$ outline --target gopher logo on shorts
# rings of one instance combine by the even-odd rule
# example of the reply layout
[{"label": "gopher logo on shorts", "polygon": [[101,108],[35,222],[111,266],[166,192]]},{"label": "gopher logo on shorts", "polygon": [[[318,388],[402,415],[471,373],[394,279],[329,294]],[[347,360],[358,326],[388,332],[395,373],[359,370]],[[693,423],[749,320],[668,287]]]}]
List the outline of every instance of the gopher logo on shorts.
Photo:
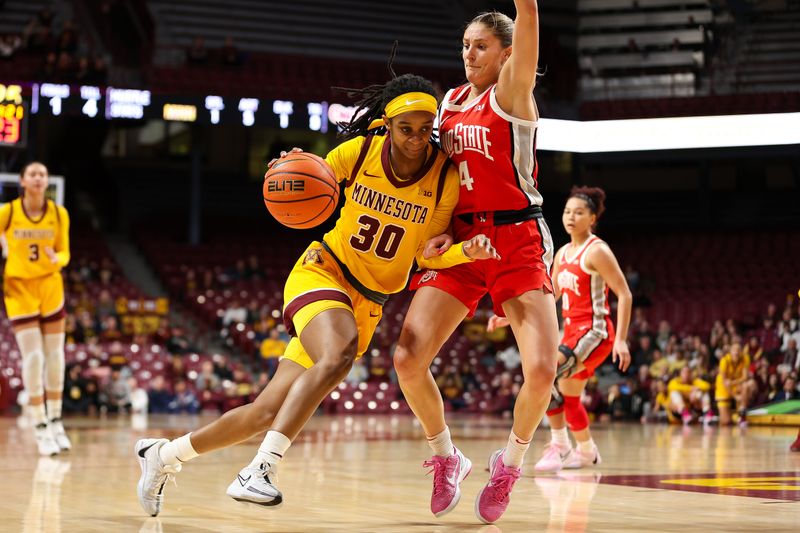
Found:
[{"label": "gopher logo on shorts", "polygon": [[323,264],[322,252],[322,248],[312,248],[307,251],[303,261],[303,265],[310,263],[319,264]]},{"label": "gopher logo on shorts", "polygon": [[437,276],[438,276],[438,272],[433,270],[427,270],[421,278],[420,281],[421,284],[432,280],[436,280]]}]

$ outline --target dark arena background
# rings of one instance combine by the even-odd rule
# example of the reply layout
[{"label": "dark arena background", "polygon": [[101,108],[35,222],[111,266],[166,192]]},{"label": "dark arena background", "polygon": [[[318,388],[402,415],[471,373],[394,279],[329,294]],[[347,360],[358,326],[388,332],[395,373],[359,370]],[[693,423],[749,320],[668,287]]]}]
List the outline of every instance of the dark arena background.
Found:
[{"label": "dark arena background", "polygon": [[[634,298],[628,342],[633,362],[624,373],[609,360],[590,379],[582,397],[603,464],[543,474],[533,469],[551,439],[545,422],[536,432],[507,514],[493,526],[476,519],[472,502],[488,476],[485,459],[507,435],[522,377],[519,350],[509,329],[486,332],[492,308],[489,298],[454,332],[432,363],[454,441],[474,463],[459,506],[447,517],[434,518],[429,509],[431,481],[421,464],[431,453],[399,386],[392,358],[412,292],[392,295],[366,355],[323,403],[280,466],[284,506],[277,511],[239,503],[226,496],[226,487],[257,450],[261,437],[197,458],[164,487],[164,509],[153,519],[137,504],[138,465],[133,443],[144,437],[177,438],[254,399],[270,381],[289,338],[282,320],[283,286],[290,269],[307,245],[333,227],[336,216],[312,230],[290,230],[274,220],[263,206],[262,183],[268,162],[293,146],[323,156],[339,143],[337,124],[352,117],[354,100],[333,87],[359,88],[388,81],[387,60],[394,41],[399,41],[393,70],[428,77],[441,94],[465,82],[460,40],[466,23],[481,11],[496,9],[515,18],[514,1],[240,0],[0,0],[0,204],[18,198],[19,173],[29,161],[42,161],[50,171],[50,197],[70,211],[71,263],[64,269],[66,318],[64,422],[73,449],[52,457],[39,455],[22,380],[22,359],[11,323],[3,312],[0,332],[0,531],[63,532],[339,531],[344,532],[571,531],[797,531],[800,517],[800,453],[789,451],[800,423],[800,0],[539,0],[540,73],[534,94],[541,115],[537,136],[538,183],[556,250],[570,241],[560,219],[572,186],[603,187],[607,210],[595,232],[613,249]],[[747,363],[742,397],[729,425],[720,420],[715,391],[721,361],[737,343]],[[679,409],[671,393],[684,368],[709,386],[710,410]]]}]

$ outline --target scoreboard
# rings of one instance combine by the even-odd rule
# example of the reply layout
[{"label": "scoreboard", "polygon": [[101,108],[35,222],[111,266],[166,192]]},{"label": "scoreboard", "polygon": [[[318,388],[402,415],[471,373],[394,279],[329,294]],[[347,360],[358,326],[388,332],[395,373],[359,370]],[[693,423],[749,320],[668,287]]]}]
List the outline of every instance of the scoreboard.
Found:
[{"label": "scoreboard", "polygon": [[0,146],[21,147],[25,147],[26,143],[28,116],[28,111],[27,104],[23,98],[21,85],[10,85],[0,84]]},{"label": "scoreboard", "polygon": [[50,83],[32,83],[30,87],[31,113],[49,116],[81,116],[88,119],[105,120],[144,120],[155,119],[211,125],[222,124],[236,124],[246,127],[259,126],[279,128],[298,128],[325,133],[337,121],[349,119],[353,112],[353,107],[325,102],[307,102],[213,95],[200,96],[188,95],[172,96],[153,93],[147,90],[116,87],[80,86]]}]

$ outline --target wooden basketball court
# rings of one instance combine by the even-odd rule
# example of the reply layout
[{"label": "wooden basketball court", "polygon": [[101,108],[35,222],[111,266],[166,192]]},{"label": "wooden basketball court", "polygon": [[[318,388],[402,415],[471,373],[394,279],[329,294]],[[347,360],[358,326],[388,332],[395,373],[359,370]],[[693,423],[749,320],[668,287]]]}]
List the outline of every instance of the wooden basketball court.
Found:
[{"label": "wooden basketball court", "polygon": [[797,430],[790,428],[712,428],[622,424],[596,426],[594,435],[604,460],[598,468],[534,477],[532,466],[549,436],[548,430],[538,430],[522,479],[517,483],[508,512],[495,526],[484,526],[473,513],[474,497],[489,476],[484,467],[490,452],[504,443],[510,422],[495,418],[455,418],[450,422],[455,441],[476,466],[463,485],[463,500],[453,512],[438,520],[428,510],[431,482],[421,465],[430,453],[412,417],[316,417],[288,454],[279,472],[279,485],[286,499],[281,509],[273,510],[237,503],[226,496],[225,489],[241,467],[251,459],[260,439],[193,460],[177,477],[178,486],[167,485],[165,506],[158,518],[146,517],[135,499],[139,468],[133,453],[134,442],[143,436],[178,436],[202,423],[201,418],[183,417],[118,418],[69,420],[68,430],[75,449],[56,458],[38,458],[31,430],[15,418],[0,418],[0,532],[234,532],[257,531],[292,532],[375,532],[682,531],[797,531],[800,526],[800,454],[787,452]]}]

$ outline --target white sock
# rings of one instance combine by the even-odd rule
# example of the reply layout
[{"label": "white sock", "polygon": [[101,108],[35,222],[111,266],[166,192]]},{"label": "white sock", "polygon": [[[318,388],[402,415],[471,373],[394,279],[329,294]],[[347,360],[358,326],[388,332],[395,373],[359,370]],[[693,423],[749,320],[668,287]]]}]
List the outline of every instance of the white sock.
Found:
[{"label": "white sock", "polygon": [[291,440],[283,434],[277,431],[271,430],[267,433],[256,455],[249,465],[251,467],[257,468],[263,463],[267,463],[271,465],[277,465],[281,460],[291,445]]},{"label": "white sock", "polygon": [[524,456],[530,445],[531,440],[524,440],[520,438],[512,431],[509,437],[503,456],[503,462],[506,466],[519,467],[522,465]]},{"label": "white sock", "polygon": [[580,452],[584,454],[589,454],[593,453],[595,448],[595,443],[591,437],[586,441],[582,441],[584,442],[578,441],[577,443],[577,447]]},{"label": "white sock", "polygon": [[559,429],[551,428],[551,441],[557,444],[563,449],[571,449],[571,443],[569,439],[568,431],[566,427]]},{"label": "white sock", "polygon": [[47,416],[51,421],[56,420],[60,420],[62,415],[62,399],[56,400],[46,400]]},{"label": "white sock", "polygon": [[449,427],[446,426],[444,430],[438,434],[431,437],[426,437],[429,445],[435,455],[442,457],[448,457],[454,453],[454,446],[452,442]]},{"label": "white sock", "polygon": [[47,418],[44,403],[39,405],[29,405],[31,415],[36,426],[47,423]]},{"label": "white sock", "polygon": [[176,465],[191,460],[199,455],[191,445],[190,433],[173,440],[163,445],[159,451],[159,456],[162,462],[166,465]]}]

